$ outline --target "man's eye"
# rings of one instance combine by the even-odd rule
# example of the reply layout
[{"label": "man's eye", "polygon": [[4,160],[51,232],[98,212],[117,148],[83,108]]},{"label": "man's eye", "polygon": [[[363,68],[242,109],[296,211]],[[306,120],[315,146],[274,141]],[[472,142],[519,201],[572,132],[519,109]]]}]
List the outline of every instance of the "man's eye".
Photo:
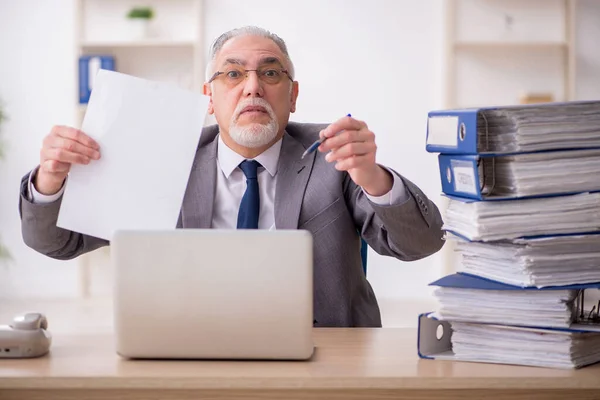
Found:
[{"label": "man's eye", "polygon": [[269,70],[264,71],[263,75],[267,77],[277,77],[279,73],[277,72],[279,71],[271,69]]},{"label": "man's eye", "polygon": [[233,79],[238,79],[241,75],[242,74],[238,71],[232,70],[234,71],[231,71],[227,72],[227,77]]}]

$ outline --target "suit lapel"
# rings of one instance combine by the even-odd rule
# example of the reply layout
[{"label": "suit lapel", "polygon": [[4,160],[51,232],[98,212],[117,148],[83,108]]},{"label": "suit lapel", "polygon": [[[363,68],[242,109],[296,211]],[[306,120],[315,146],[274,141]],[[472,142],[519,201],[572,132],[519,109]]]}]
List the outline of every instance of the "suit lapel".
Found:
[{"label": "suit lapel", "polygon": [[217,135],[209,144],[199,148],[196,154],[195,161],[191,171],[189,180],[181,211],[181,216],[183,228],[192,228],[207,229],[211,227],[216,182],[217,162],[216,164],[217,148]]},{"label": "suit lapel", "polygon": [[301,159],[301,156],[305,150],[301,143],[285,132],[284,134],[281,151],[278,163],[277,179],[274,208],[276,229],[297,229],[302,204],[306,188],[313,166],[316,152],[312,153]]}]

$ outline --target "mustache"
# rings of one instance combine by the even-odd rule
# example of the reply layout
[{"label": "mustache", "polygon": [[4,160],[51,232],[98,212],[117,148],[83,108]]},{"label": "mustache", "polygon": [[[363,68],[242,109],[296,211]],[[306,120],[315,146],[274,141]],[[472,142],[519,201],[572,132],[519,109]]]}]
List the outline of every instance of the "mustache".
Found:
[{"label": "mustache", "polygon": [[266,110],[269,115],[271,119],[275,119],[275,115],[273,110],[270,104],[265,100],[261,98],[250,98],[244,100],[238,104],[234,112],[234,120],[237,121],[240,115],[244,108],[251,106],[262,107]]}]

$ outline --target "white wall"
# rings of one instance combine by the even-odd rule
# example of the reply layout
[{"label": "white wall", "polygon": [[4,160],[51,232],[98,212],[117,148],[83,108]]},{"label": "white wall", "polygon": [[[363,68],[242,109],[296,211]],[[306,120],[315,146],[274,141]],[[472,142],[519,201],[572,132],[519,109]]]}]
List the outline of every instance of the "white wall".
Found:
[{"label": "white wall", "polygon": [[598,46],[598,39],[600,36],[600,1],[594,0],[578,0],[578,27],[576,34],[577,73],[576,94],[577,98],[584,100],[595,100],[600,99],[600,46]]},{"label": "white wall", "polygon": [[0,0],[0,95],[9,118],[1,127],[8,157],[0,163],[0,238],[13,254],[14,262],[9,265],[0,265],[0,297],[22,295],[39,296],[71,296],[76,294],[77,285],[75,263],[51,260],[32,251],[24,245],[20,232],[20,221],[17,209],[20,178],[39,162],[39,150],[42,139],[54,124],[72,124],[74,116],[75,76],[75,47],[74,2],[70,0],[36,1],[16,1]]}]

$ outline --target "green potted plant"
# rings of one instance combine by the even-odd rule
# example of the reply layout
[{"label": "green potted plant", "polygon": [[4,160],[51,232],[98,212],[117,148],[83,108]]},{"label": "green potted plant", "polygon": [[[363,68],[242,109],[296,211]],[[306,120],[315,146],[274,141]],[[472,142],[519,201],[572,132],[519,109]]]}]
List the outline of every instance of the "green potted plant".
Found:
[{"label": "green potted plant", "polygon": [[[10,259],[10,254],[7,249],[2,243],[0,240],[0,263],[4,262]],[[6,118],[6,116],[4,112],[2,107],[2,103],[0,101],[0,125],[1,127],[2,123]],[[0,160],[2,160],[4,154],[3,151],[2,141],[0,141]]]},{"label": "green potted plant", "polygon": [[134,7],[127,13],[127,17],[129,21],[132,37],[134,39],[143,39],[149,37],[149,26],[150,22],[154,17],[154,11],[151,7],[145,6],[147,7]]}]

